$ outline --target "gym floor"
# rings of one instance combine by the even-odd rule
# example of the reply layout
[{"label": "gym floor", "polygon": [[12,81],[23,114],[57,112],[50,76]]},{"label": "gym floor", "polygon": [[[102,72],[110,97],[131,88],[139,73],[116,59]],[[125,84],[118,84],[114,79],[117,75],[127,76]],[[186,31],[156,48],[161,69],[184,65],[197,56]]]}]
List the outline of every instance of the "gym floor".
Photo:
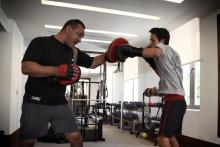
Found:
[{"label": "gym floor", "polygon": [[[129,134],[129,132],[125,131],[121,132],[121,130],[114,126],[108,125],[104,125],[103,128],[103,136],[105,139],[105,141],[103,143],[102,141],[96,142],[84,142],[84,147],[122,147],[135,147],[133,146],[140,147],[154,147],[154,146],[153,142],[139,138],[137,138],[133,135]],[[64,144],[48,143],[37,142],[36,146],[34,147],[69,147],[69,144],[67,143]]]}]

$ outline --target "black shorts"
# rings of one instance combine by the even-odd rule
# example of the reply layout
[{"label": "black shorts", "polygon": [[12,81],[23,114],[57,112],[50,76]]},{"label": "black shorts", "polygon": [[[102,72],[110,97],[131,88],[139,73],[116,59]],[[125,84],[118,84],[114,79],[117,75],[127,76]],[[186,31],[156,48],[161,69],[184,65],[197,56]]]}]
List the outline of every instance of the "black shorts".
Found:
[{"label": "black shorts", "polygon": [[166,101],[164,105],[163,104],[161,120],[160,125],[160,130],[159,134],[164,136],[167,137],[171,137],[175,135],[181,135],[182,133],[182,125],[183,119],[186,109],[186,103],[184,99],[183,100],[171,101]]},{"label": "black shorts", "polygon": [[74,115],[67,105],[50,106],[28,103],[24,103],[22,106],[22,113],[20,121],[21,125],[20,136],[20,140],[33,139],[37,139],[35,138],[40,137],[47,134],[48,128],[48,123],[50,123],[55,133],[62,133],[79,132],[79,127],[76,121],[76,119]]}]

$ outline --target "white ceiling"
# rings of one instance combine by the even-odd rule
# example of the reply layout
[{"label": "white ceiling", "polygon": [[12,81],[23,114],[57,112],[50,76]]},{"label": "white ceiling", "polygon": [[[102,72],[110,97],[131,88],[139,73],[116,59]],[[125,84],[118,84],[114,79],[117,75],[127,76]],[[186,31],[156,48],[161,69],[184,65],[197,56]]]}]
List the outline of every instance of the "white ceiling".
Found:
[{"label": "white ceiling", "polygon": [[[67,8],[43,5],[42,5],[40,0],[1,0],[1,6],[5,14],[9,18],[14,19],[24,36],[27,45],[34,37],[54,34],[57,32],[44,28],[45,24],[61,26],[69,19],[81,19],[85,24],[87,29],[91,29],[109,31],[136,34],[140,37],[134,38],[126,37],[132,45],[143,46],[147,44],[148,30],[153,27],[166,27],[171,30],[190,20],[195,17],[202,17],[215,10],[220,8],[220,0],[185,0],[182,4],[173,3],[161,0],[59,0],[59,1],[78,4],[87,5],[111,9],[114,9],[158,16],[162,18],[157,21],[131,17],[94,12],[90,11]],[[108,44],[100,43],[81,42],[78,46],[81,50],[103,51],[108,48]],[[110,41],[119,36],[109,35],[105,35],[90,33],[86,33],[85,38],[104,40],[108,40]]]}]

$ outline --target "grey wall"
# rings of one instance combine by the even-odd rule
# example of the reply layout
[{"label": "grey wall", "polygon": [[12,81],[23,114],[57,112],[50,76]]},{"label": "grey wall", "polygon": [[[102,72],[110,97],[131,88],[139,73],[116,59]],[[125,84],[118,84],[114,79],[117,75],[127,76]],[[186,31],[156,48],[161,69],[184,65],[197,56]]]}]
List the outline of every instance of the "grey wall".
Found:
[{"label": "grey wall", "polygon": [[217,51],[218,53],[217,42],[217,14],[220,14],[220,8],[219,10],[201,19],[201,54],[202,58],[201,67],[201,99],[199,127],[199,134],[200,139],[205,140],[219,144],[220,144],[220,138],[217,138],[217,123],[218,105],[217,107],[218,101],[218,62]]},{"label": "grey wall", "polygon": [[19,121],[21,113],[21,106],[23,91],[21,87],[22,85],[22,77],[20,68],[21,66],[21,61],[23,49],[24,49],[23,44],[23,37],[16,24],[13,20],[8,20],[8,24],[7,26],[9,29],[5,32],[0,32],[0,67],[1,71],[0,82],[0,115],[1,119],[0,120],[0,129],[5,131],[6,134],[10,134],[17,130],[20,126]]},{"label": "grey wall", "polygon": [[10,93],[11,85],[11,68],[12,58],[11,56],[12,52],[11,47],[12,47],[11,43],[12,33],[10,32],[0,32],[0,67],[1,71],[0,82],[0,118],[1,116],[0,123],[0,129],[5,131],[5,133],[9,134],[10,130],[10,101],[11,91]]}]

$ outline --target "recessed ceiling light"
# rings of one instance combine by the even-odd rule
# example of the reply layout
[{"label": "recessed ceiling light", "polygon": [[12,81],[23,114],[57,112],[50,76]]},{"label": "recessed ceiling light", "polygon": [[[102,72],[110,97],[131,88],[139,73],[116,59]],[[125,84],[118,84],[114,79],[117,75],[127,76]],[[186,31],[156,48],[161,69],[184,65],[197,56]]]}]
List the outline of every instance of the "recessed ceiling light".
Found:
[{"label": "recessed ceiling light", "polygon": [[[88,42],[93,42],[100,43],[104,43],[108,44],[112,42],[111,41],[101,40],[87,39],[83,38],[82,40],[81,38],[81,41]],[[45,28],[54,29],[59,30],[63,28],[60,26],[49,25],[45,25]]]},{"label": "recessed ceiling light", "polygon": [[54,1],[50,0],[41,0],[41,4],[48,5],[57,6],[61,7],[72,8],[76,9],[92,11],[105,13],[119,15],[134,17],[146,19],[157,20],[161,19],[160,18],[160,17],[149,15],[148,15],[137,13],[127,11],[123,11],[119,10],[111,9],[104,8],[91,6],[86,5],[82,5],[69,3]]},{"label": "recessed ceiling light", "polygon": [[163,0],[166,1],[177,3],[181,3],[185,0]]},{"label": "recessed ceiling light", "polygon": [[45,28],[53,29],[60,30],[63,28],[61,26],[49,25],[44,25]]},{"label": "recessed ceiling light", "polygon": [[81,41],[90,42],[103,43],[110,44],[112,42],[110,41],[99,40],[91,39],[87,39],[83,38],[82,40],[81,38]]},{"label": "recessed ceiling light", "polygon": [[[114,35],[119,36],[134,37],[138,37],[138,35],[134,34],[123,33],[119,32],[113,32],[107,31],[99,30],[85,29],[85,32],[95,33],[102,34]],[[46,28],[59,30],[63,28],[60,26],[48,25],[43,26]]]},{"label": "recessed ceiling light", "polygon": [[107,34],[121,36],[135,37],[138,37],[138,35],[134,34],[123,33],[117,32],[113,32],[107,31],[97,30],[85,29],[86,32],[97,33],[103,34]]}]

